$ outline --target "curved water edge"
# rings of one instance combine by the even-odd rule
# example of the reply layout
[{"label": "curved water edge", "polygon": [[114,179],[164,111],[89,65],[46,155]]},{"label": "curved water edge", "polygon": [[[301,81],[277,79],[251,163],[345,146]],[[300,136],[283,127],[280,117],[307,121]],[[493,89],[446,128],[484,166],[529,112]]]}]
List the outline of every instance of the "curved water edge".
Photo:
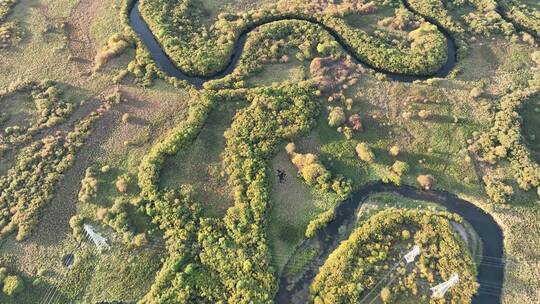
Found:
[{"label": "curved water edge", "polygon": [[412,82],[416,80],[425,80],[431,78],[443,78],[447,76],[456,64],[457,60],[457,55],[456,44],[452,36],[446,29],[436,22],[412,10],[406,0],[402,0],[405,7],[435,25],[442,34],[446,37],[447,43],[447,61],[437,72],[432,75],[427,76],[396,74],[376,67],[358,58],[353,50],[341,37],[335,30],[323,24],[315,19],[295,16],[280,16],[251,24],[242,31],[234,46],[233,52],[226,68],[218,72],[208,76],[194,76],[184,73],[176,64],[165,52],[140,14],[139,7],[139,0],[133,2],[133,4],[129,11],[129,22],[131,26],[151,53],[154,60],[161,69],[169,75],[179,79],[184,80],[196,87],[200,88],[205,83],[212,80],[221,79],[233,72],[237,65],[242,54],[249,33],[263,25],[282,20],[293,20],[304,21],[316,24],[321,27],[331,35],[341,46],[355,62],[370,68],[375,71],[385,74],[392,80],[402,82]]},{"label": "curved water edge", "polygon": [[[444,191],[420,191],[416,188],[409,186],[393,186],[380,183],[374,183],[366,186],[354,193],[336,209],[336,218],[325,227],[316,237],[332,241],[324,243],[323,254],[323,261],[339,244],[340,239],[338,229],[344,225],[351,225],[356,219],[355,211],[363,199],[373,193],[386,192],[392,192],[409,198],[437,203],[447,208],[448,212],[457,213],[472,226],[482,240],[482,261],[478,267],[478,279],[480,287],[472,302],[478,304],[499,303],[504,279],[503,244],[503,235],[501,229],[491,216],[471,203],[459,198],[455,195]],[[354,55],[354,52],[336,31],[313,19],[290,16],[280,16],[263,22],[252,24],[243,31],[236,42],[231,58],[226,68],[219,72],[206,77],[190,76],[183,72],[166,54],[141,16],[138,7],[139,1],[134,1],[129,11],[129,20],[130,24],[152,55],[154,60],[161,69],[171,76],[185,81],[196,87],[202,87],[204,83],[211,80],[220,79],[232,73],[238,63],[246,42],[248,34],[259,26],[281,20],[295,20],[311,22],[320,26],[328,32],[356,62],[364,65],[376,71],[385,74],[394,81],[409,82],[437,77],[442,78],[447,76],[455,65],[457,60],[456,43],[448,31],[437,22],[412,10],[407,0],[401,0],[405,7],[435,25],[447,39],[447,61],[439,71],[429,76],[402,75],[388,72],[370,65]],[[279,289],[275,299],[275,303],[290,303],[293,297],[307,299],[309,287],[316,273],[309,269],[292,289],[287,288],[288,283],[285,277],[279,277]],[[486,257],[502,261],[495,268],[492,263],[484,261]]]},{"label": "curved water edge", "polygon": [[[349,198],[336,208],[336,218],[314,237],[324,245],[320,258],[315,262],[317,267],[312,267],[304,273],[302,277],[291,285],[287,278],[282,274],[279,279],[279,289],[275,299],[275,303],[293,303],[291,299],[295,299],[294,303],[305,303],[309,297],[309,287],[317,273],[310,269],[318,269],[344,238],[339,234],[339,228],[343,226],[351,228],[356,221],[356,210],[368,196],[377,193],[395,193],[407,198],[435,203],[445,207],[449,212],[458,214],[472,226],[482,241],[482,258],[477,268],[478,274],[477,279],[480,284],[479,290],[472,299],[473,304],[487,304],[500,303],[505,268],[503,246],[503,235],[502,230],[492,217],[481,209],[470,202],[464,200],[451,193],[444,191],[423,191],[411,186],[404,185],[400,186],[379,183],[370,184],[353,193]],[[353,229],[349,229],[351,234]]]}]

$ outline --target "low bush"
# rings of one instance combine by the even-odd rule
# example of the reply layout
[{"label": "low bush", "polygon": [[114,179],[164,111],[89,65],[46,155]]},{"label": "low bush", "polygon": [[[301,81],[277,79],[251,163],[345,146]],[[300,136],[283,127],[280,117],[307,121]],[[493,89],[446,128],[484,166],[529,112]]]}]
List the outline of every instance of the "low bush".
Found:
[{"label": "low bush", "polygon": [[370,163],[374,162],[375,158],[375,156],[371,149],[368,145],[367,143],[362,142],[358,144],[357,145],[355,149],[358,156],[361,160],[365,162]]},{"label": "low bush", "polygon": [[118,56],[124,52],[128,47],[132,46],[133,42],[131,36],[124,34],[116,33],[109,38],[106,45],[96,54],[95,59],[94,67],[94,71],[98,71],[100,69],[111,59]]},{"label": "low bush", "polygon": [[18,276],[14,275],[7,275],[3,282],[3,293],[7,295],[8,296],[13,296],[17,294],[22,292],[24,289],[24,283],[22,279]]}]

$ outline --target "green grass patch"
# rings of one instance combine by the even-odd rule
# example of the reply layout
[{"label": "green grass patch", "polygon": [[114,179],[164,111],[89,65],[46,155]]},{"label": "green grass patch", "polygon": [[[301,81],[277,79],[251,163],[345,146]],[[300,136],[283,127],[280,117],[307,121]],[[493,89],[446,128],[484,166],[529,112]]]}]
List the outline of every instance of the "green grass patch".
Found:
[{"label": "green grass patch", "polygon": [[284,63],[274,63],[265,65],[261,71],[251,76],[247,79],[248,86],[254,87],[255,86],[268,86],[277,83],[281,83],[286,81],[295,82],[299,82],[306,79],[306,68],[304,64],[296,59],[292,59],[290,62]]},{"label": "green grass patch", "polygon": [[228,102],[219,105],[209,116],[205,125],[196,140],[191,144],[189,148],[168,159],[165,165],[160,179],[161,187],[169,187],[173,188],[178,187],[183,184],[187,184],[193,186],[195,193],[195,200],[201,203],[206,215],[216,217],[221,217],[232,204],[232,194],[230,193],[226,178],[223,174],[221,153],[223,152],[225,145],[224,133],[230,126],[233,118],[237,110],[245,106],[244,102]]}]

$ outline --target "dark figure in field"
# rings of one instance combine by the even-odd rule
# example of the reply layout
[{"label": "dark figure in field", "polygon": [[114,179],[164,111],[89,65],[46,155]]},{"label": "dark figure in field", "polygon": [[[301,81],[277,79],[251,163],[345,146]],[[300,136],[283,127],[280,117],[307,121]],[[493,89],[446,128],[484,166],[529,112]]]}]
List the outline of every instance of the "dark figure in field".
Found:
[{"label": "dark figure in field", "polygon": [[283,183],[284,182],[286,177],[286,173],[282,170],[278,169],[277,171],[277,175],[279,180],[279,183]]}]

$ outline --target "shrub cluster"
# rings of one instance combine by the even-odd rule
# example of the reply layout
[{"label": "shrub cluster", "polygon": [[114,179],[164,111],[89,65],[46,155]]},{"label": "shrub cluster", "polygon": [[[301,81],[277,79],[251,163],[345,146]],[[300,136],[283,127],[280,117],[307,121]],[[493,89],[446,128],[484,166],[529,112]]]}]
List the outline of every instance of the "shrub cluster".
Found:
[{"label": "shrub cluster", "polygon": [[22,149],[17,156],[15,165],[8,170],[6,174],[0,177],[0,236],[4,237],[9,234],[17,231],[17,240],[22,240],[26,238],[37,223],[42,209],[52,198],[54,193],[56,184],[62,177],[66,170],[72,166],[76,153],[90,134],[91,128],[95,120],[101,116],[106,110],[107,106],[104,104],[96,111],[78,121],[70,132],[66,134],[59,133],[47,136]]},{"label": "shrub cluster", "polygon": [[20,0],[0,0],[0,50],[6,48],[15,41],[20,40],[22,36],[22,32],[16,22],[8,21],[6,19],[11,13],[13,8]]},{"label": "shrub cluster", "polygon": [[[6,150],[9,145],[23,143],[31,139],[33,135],[44,129],[52,127],[61,123],[73,112],[74,106],[72,102],[67,101],[63,95],[61,90],[55,82],[47,80],[42,82],[26,81],[16,81],[4,90],[0,91],[0,100],[8,98],[16,93],[27,93],[30,95],[35,107],[36,117],[29,126],[21,126],[17,125],[6,127],[0,134],[0,154],[2,151],[2,147]],[[9,113],[4,113],[4,120],[7,120]]]},{"label": "shrub cluster", "polygon": [[[461,218],[453,214],[419,210],[394,209],[390,208],[375,214],[359,228],[330,255],[315,278],[310,288],[313,303],[358,303],[395,264],[399,265],[391,275],[399,278],[387,287],[385,298],[391,297],[396,302],[414,299],[413,302],[423,302],[431,296],[428,288],[424,288],[426,284],[433,285],[445,281],[455,272],[459,273],[460,279],[459,284],[447,292],[444,299],[451,303],[470,303],[478,287],[475,280],[476,270],[472,259],[465,245],[453,231],[450,221],[462,222]],[[404,266],[402,248],[410,248],[415,244],[422,248],[413,268]]]},{"label": "shrub cluster", "polygon": [[289,153],[292,162],[298,170],[300,176],[305,180],[308,185],[313,186],[319,191],[323,192],[327,192],[331,191],[335,193],[343,199],[346,198],[351,191],[351,182],[339,176],[333,178],[331,173],[320,161],[316,155],[310,153],[306,154],[303,154],[293,151]]},{"label": "shrub cluster", "polygon": [[[518,112],[524,101],[536,95],[540,92],[540,83],[531,81],[531,86],[516,91],[501,98],[496,112],[492,119],[492,126],[489,131],[479,135],[473,143],[469,146],[469,150],[479,154],[484,161],[494,164],[499,159],[507,159],[510,163],[510,168],[517,185],[522,189],[526,191],[540,187],[540,167],[532,158],[522,139],[520,116]],[[504,202],[512,192],[507,186],[503,186],[500,182],[494,182],[493,178],[487,177],[484,180],[490,193],[489,196],[498,202]]]},{"label": "shrub cluster", "polygon": [[330,171],[325,168],[316,155],[310,153],[306,154],[296,153],[294,143],[290,143],[286,146],[286,150],[292,162],[298,170],[300,177],[304,179],[308,185],[312,186],[319,193],[321,197],[330,197],[333,199],[328,199],[331,203],[326,205],[320,213],[314,215],[313,219],[309,222],[304,236],[310,238],[315,236],[316,232],[326,226],[329,222],[335,218],[335,210],[336,204],[343,201],[352,191],[352,184],[350,180],[346,179],[341,176],[333,177]]}]

